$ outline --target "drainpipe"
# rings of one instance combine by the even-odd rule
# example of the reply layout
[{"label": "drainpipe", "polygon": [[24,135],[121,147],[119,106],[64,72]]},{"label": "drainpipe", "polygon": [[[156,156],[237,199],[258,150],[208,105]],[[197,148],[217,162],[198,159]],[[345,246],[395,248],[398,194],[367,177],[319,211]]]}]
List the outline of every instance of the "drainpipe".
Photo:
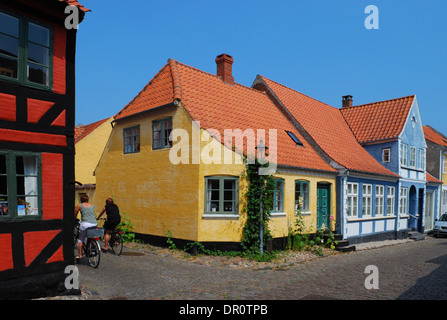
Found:
[{"label": "drainpipe", "polygon": [[349,177],[349,172],[347,169],[345,172],[341,174],[341,182],[340,191],[341,189],[340,196],[340,222],[341,226],[340,230],[343,236],[343,239],[347,239],[345,228],[347,224],[347,217],[346,215],[344,202],[345,196],[345,187],[347,180],[348,175]]}]

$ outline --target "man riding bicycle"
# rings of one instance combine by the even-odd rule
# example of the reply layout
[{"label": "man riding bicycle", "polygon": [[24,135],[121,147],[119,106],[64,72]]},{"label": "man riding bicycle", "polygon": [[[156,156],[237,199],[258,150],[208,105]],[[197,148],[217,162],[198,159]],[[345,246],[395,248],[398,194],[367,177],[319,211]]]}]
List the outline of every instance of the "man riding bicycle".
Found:
[{"label": "man riding bicycle", "polygon": [[106,204],[97,218],[98,219],[100,219],[103,214],[106,213],[107,217],[107,219],[104,224],[103,227],[105,230],[104,241],[105,239],[105,247],[102,248],[103,251],[107,252],[108,248],[108,246],[111,236],[112,231],[116,228],[120,222],[121,218],[118,207],[114,202],[112,198],[107,198],[106,200]]}]

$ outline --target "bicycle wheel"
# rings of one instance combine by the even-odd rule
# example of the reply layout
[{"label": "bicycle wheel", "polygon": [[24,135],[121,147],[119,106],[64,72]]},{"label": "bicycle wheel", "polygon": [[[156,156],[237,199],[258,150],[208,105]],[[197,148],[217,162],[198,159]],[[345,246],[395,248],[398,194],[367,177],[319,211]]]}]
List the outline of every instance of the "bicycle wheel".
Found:
[{"label": "bicycle wheel", "polygon": [[100,255],[101,251],[99,243],[95,240],[91,239],[87,239],[87,251],[86,253],[88,257],[88,261],[91,267],[96,268],[99,266],[100,260]]},{"label": "bicycle wheel", "polygon": [[117,232],[112,234],[111,243],[111,248],[114,254],[119,256],[122,252],[123,248],[123,241],[122,237],[120,233]]}]

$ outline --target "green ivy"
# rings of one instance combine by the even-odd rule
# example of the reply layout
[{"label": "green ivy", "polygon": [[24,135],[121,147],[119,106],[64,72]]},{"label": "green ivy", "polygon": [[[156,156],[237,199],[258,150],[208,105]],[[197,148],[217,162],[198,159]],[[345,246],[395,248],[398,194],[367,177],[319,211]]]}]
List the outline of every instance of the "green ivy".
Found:
[{"label": "green ivy", "polygon": [[245,252],[256,255],[260,252],[259,248],[260,242],[260,219],[261,215],[260,210],[260,206],[261,202],[260,197],[262,192],[262,206],[263,212],[262,216],[263,230],[263,244],[266,245],[268,241],[271,241],[272,237],[268,226],[270,218],[270,213],[273,207],[273,194],[275,186],[275,183],[272,175],[259,175],[259,169],[263,167],[268,167],[268,163],[261,165],[256,158],[253,164],[246,164],[246,169],[242,177],[246,179],[247,183],[247,187],[244,196],[245,200],[244,207],[244,212],[247,216],[247,219],[243,229],[241,244]]}]

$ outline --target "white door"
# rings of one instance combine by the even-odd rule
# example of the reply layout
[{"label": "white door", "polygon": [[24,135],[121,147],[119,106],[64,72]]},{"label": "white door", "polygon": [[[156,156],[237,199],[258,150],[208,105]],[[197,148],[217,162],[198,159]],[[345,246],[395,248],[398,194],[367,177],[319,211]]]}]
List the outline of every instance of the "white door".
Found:
[{"label": "white door", "polygon": [[435,195],[433,191],[427,191],[426,194],[425,208],[424,219],[424,231],[426,232],[433,229],[434,219],[434,207],[435,203],[434,199],[435,199],[434,195]]}]

